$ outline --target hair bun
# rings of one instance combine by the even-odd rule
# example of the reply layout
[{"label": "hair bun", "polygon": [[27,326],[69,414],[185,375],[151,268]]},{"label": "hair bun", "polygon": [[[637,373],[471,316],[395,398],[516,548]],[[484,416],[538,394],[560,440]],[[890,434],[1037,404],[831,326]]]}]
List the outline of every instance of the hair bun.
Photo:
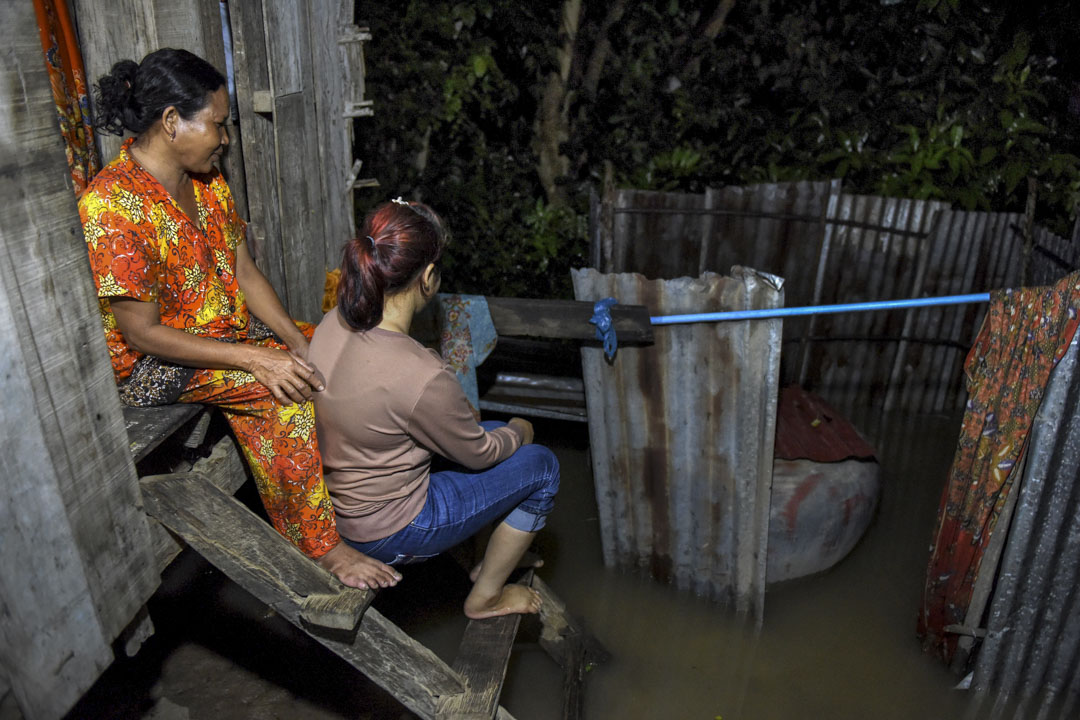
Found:
[{"label": "hair bun", "polygon": [[107,132],[115,134],[122,134],[126,126],[125,120],[130,117],[134,93],[134,85],[139,65],[129,59],[115,63],[108,74],[101,77],[97,86],[97,106],[98,126]]}]

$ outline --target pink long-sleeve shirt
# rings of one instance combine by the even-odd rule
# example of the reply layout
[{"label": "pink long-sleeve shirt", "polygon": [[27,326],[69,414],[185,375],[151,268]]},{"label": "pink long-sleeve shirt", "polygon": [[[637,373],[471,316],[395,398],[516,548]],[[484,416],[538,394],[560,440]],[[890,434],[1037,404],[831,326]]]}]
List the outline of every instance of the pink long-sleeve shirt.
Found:
[{"label": "pink long-sleeve shirt", "polygon": [[361,333],[350,328],[336,309],[330,311],[319,325],[310,344],[309,359],[324,375],[327,389],[314,394],[316,424],[326,483],[335,506],[339,534],[362,543],[386,537],[407,526],[422,509],[426,497],[433,451],[469,469],[484,469],[511,456],[521,444],[522,436],[511,425],[487,432],[476,422],[458,380],[437,354],[408,336],[378,328]]}]

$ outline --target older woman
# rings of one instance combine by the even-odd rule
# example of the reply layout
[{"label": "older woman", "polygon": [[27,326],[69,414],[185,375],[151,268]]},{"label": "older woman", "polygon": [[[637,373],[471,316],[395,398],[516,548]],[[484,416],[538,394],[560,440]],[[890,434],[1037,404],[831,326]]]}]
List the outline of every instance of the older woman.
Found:
[{"label": "older woman", "polygon": [[108,133],[132,132],[117,157],[96,176],[78,202],[109,349],[122,400],[133,406],[184,402],[212,404],[224,411],[253,473],[262,501],[275,528],[348,585],[358,587],[394,585],[400,577],[389,567],[358,552],[341,541],[323,478],[310,399],[312,389],[322,389],[320,375],[305,359],[312,325],[293,322],[246,249],[244,221],[238,216],[228,186],[214,165],[230,143],[225,127],[230,108],[223,75],[203,60],[184,50],[161,49],[139,62],[121,61],[98,83],[97,124]]}]

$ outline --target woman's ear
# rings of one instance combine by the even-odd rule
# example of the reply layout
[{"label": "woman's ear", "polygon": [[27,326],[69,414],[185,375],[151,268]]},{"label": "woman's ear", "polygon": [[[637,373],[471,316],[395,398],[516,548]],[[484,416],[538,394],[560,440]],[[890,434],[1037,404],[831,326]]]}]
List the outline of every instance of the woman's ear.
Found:
[{"label": "woman's ear", "polygon": [[420,284],[421,293],[425,299],[431,299],[438,291],[441,281],[440,274],[434,263],[430,263],[425,269],[421,275]]},{"label": "woman's ear", "polygon": [[174,142],[176,135],[178,125],[181,118],[179,112],[175,106],[168,106],[162,111],[161,118],[162,128],[165,134]]}]

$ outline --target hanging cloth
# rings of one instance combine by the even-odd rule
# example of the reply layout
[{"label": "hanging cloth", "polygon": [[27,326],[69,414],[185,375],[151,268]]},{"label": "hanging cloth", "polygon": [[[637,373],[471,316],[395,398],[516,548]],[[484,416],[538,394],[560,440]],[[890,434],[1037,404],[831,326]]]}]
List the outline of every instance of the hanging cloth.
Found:
[{"label": "hanging cloth", "polygon": [[60,130],[65,142],[66,154],[76,197],[80,197],[88,184],[101,167],[94,140],[94,132],[90,119],[88,90],[78,38],[71,21],[66,0],[33,0],[43,50],[59,121]]},{"label": "hanging cloth", "polygon": [[951,662],[959,636],[944,631],[945,626],[964,623],[986,547],[1014,482],[1014,469],[1020,464],[1027,438],[1053,368],[1065,354],[1077,329],[1080,306],[1080,271],[1065,277],[1054,286],[993,292],[986,318],[965,363],[969,397],[958,444],[939,509],[917,630],[926,649]]}]

